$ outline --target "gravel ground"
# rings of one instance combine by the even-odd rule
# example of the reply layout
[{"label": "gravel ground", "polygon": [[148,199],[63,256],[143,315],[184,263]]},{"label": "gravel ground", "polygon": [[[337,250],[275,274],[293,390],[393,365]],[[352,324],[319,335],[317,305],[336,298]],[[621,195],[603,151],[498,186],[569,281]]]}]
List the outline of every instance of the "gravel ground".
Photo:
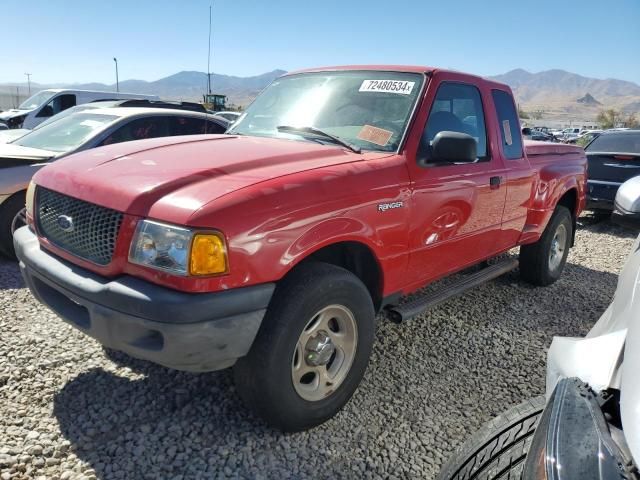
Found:
[{"label": "gravel ground", "polygon": [[449,302],[402,326],[383,321],[377,327],[377,340],[366,378],[347,407],[334,419],[310,432],[285,435],[267,428],[242,407],[227,371],[199,375],[172,371],[118,354],[107,358],[100,346],[39,305],[24,287],[16,264],[0,260],[0,480],[34,478],[59,479],[309,478],[432,478],[453,448],[495,414],[544,390],[545,352],[553,335],[584,335],[610,302],[618,274],[635,236],[606,222],[600,223],[584,216],[562,280],[548,288],[533,288],[521,282],[515,272]]}]

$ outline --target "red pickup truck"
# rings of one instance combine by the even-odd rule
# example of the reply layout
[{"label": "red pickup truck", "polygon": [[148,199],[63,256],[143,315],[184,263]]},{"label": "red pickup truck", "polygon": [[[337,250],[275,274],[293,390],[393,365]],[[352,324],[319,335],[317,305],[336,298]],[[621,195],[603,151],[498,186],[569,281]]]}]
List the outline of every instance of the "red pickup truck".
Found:
[{"label": "red pickup truck", "polygon": [[[585,204],[586,160],[581,147],[523,141],[514,100],[507,86],[467,74],[425,67],[361,66],[316,69],[288,74],[271,83],[226,134],[152,139],[110,146],[72,155],[37,172],[27,194],[27,226],[16,231],[14,243],[24,277],[35,296],[67,321],[105,345],[172,368],[193,371],[211,371],[234,365],[236,386],[244,401],[268,422],[285,430],[303,430],[329,419],[348,401],[364,374],[373,344],[376,312],[385,312],[395,321],[411,317],[433,304],[517,266],[517,260],[485,261],[520,246],[519,267],[525,281],[547,286],[560,276],[574,238],[576,219]],[[475,265],[485,265],[440,291],[403,303],[401,297],[441,278]]]}]

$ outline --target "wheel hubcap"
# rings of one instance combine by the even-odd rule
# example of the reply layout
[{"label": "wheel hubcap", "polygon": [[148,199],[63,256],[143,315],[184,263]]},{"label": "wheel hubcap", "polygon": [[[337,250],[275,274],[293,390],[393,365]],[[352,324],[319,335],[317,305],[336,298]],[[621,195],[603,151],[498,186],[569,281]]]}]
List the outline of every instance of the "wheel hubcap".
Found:
[{"label": "wheel hubcap", "polygon": [[557,269],[560,265],[564,256],[567,240],[567,231],[565,225],[560,225],[557,229],[552,240],[551,245],[549,256],[549,267],[552,271]]},{"label": "wheel hubcap", "polygon": [[305,348],[305,360],[308,366],[324,366],[328,364],[335,352],[336,348],[332,341],[330,336],[322,329],[318,334],[307,341]]},{"label": "wheel hubcap", "polygon": [[357,326],[352,312],[346,307],[339,305],[331,305],[316,313],[301,332],[292,357],[292,379],[296,392],[304,399],[310,401],[319,401],[331,395],[339,387],[346,377],[353,363],[355,356],[357,344]]},{"label": "wheel hubcap", "polygon": [[12,221],[11,226],[11,232],[12,234],[19,228],[26,225],[26,208],[23,208],[16,214]]}]

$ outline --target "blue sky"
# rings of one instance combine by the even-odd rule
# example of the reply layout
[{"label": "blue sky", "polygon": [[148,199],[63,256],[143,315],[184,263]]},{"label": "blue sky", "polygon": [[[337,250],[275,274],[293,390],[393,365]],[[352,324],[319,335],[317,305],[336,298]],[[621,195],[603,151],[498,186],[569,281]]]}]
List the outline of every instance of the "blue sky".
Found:
[{"label": "blue sky", "polygon": [[[214,4],[214,24],[212,70],[218,73],[249,76],[280,68],[287,70],[331,64],[393,63],[420,64],[453,68],[483,75],[500,74],[518,66],[534,72],[556,68],[599,78],[619,78],[640,83],[640,0],[595,1],[415,0],[327,0],[316,2],[284,0],[215,0]],[[0,82],[23,82],[25,72],[31,72],[33,81],[44,83],[96,81],[110,83],[115,82],[113,56],[119,57],[120,80],[131,78],[153,80],[184,70],[206,70],[209,0],[155,0],[66,1],[30,0],[26,2],[0,0],[0,16],[4,41],[0,53]]]}]

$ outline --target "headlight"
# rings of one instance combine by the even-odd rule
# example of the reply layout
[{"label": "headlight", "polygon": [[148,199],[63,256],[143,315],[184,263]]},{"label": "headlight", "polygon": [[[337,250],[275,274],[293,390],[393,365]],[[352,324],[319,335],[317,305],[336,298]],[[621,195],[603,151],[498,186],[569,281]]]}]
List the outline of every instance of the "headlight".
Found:
[{"label": "headlight", "polygon": [[32,180],[27,188],[26,197],[26,211],[29,216],[33,218],[34,205],[35,189],[36,185]]},{"label": "headlight", "polygon": [[563,379],[557,385],[547,405],[534,434],[524,467],[522,478],[526,480],[601,479],[623,478],[620,466],[629,464],[629,459],[625,459],[614,441],[600,404],[605,397],[598,397],[589,389],[587,385],[576,379]]},{"label": "headlight", "polygon": [[130,262],[158,269],[179,275],[213,275],[227,272],[227,254],[224,239],[218,232],[196,232],[187,228],[169,225],[149,220],[139,222],[131,244],[129,258]]}]

